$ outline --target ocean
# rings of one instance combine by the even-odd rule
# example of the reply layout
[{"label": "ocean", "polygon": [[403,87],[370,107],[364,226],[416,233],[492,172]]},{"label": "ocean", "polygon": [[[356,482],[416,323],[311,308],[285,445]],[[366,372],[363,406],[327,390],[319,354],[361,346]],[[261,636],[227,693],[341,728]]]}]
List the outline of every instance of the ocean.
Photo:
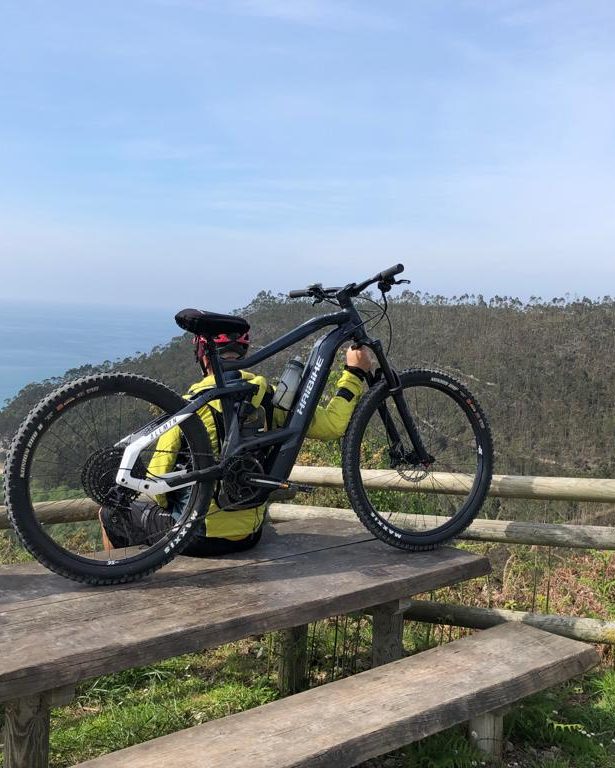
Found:
[{"label": "ocean", "polygon": [[27,384],[63,374],[69,369],[85,364],[98,364],[108,360],[113,361],[149,351],[156,345],[163,345],[182,332],[174,322],[173,310],[159,310],[148,308],[30,303],[3,300],[0,305],[0,409]]}]

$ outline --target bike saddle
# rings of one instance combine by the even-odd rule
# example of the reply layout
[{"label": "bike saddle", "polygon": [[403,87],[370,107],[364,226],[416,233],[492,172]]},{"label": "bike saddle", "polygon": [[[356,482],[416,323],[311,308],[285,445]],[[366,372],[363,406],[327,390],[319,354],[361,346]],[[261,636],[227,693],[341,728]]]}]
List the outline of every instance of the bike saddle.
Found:
[{"label": "bike saddle", "polygon": [[219,333],[237,333],[242,334],[247,332],[250,328],[249,323],[241,317],[216,313],[192,308],[187,308],[182,310],[175,315],[175,321],[182,329],[196,335],[209,336]]}]

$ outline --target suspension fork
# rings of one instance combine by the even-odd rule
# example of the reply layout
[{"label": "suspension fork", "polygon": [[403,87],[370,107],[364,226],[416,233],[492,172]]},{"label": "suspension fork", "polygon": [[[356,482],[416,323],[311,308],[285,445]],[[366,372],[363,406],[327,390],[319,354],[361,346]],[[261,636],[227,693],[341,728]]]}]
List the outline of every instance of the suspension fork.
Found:
[{"label": "suspension fork", "polygon": [[[377,357],[383,375],[407,432],[416,456],[421,463],[426,465],[433,463],[433,458],[426,449],[404,396],[399,375],[390,365],[382,348],[380,341],[376,341],[369,345]],[[378,406],[378,411],[393,447],[403,447],[403,441],[389,411],[386,401]],[[368,371],[367,380],[370,387],[374,385],[376,378]]]}]

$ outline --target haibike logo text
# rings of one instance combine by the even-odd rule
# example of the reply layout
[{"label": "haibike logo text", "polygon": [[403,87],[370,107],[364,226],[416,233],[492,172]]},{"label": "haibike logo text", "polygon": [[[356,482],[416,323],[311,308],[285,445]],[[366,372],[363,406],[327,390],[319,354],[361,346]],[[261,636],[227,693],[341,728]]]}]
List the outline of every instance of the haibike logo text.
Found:
[{"label": "haibike logo text", "polygon": [[324,363],[324,358],[318,357],[315,363],[307,383],[304,391],[301,396],[299,404],[296,412],[302,415],[313,390],[321,368]]}]

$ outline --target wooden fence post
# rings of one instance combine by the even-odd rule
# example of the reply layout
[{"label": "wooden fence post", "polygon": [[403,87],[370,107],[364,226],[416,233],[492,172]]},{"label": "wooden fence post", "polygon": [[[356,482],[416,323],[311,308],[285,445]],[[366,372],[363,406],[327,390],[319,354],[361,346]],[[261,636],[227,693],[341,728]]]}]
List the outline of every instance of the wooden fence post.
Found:
[{"label": "wooden fence post", "polygon": [[305,689],[307,685],[307,652],[308,624],[294,627],[278,632],[277,642],[279,654],[278,669],[278,687],[282,696],[293,694]]},{"label": "wooden fence post", "polygon": [[400,609],[399,599],[388,603],[375,606],[370,610],[373,616],[372,627],[372,666],[378,666],[402,658],[404,654],[403,643],[404,614]]}]

